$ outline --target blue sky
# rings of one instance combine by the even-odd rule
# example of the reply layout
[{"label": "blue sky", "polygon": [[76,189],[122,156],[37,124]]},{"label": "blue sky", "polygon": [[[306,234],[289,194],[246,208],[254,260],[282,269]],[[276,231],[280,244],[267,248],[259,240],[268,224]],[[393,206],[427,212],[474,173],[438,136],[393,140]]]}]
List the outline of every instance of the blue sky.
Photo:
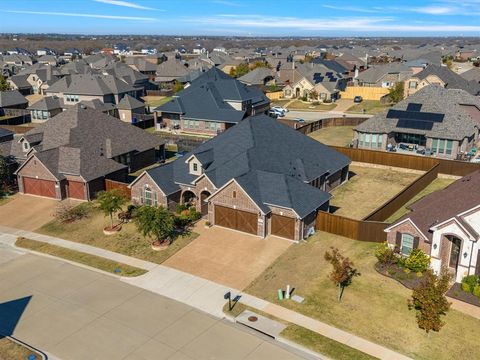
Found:
[{"label": "blue sky", "polygon": [[299,36],[474,36],[480,35],[480,0],[398,1],[333,1],[311,0],[278,0],[274,1],[254,0],[134,0],[130,1],[112,0],[0,0],[0,32],[67,33],[99,34],[208,35]]}]

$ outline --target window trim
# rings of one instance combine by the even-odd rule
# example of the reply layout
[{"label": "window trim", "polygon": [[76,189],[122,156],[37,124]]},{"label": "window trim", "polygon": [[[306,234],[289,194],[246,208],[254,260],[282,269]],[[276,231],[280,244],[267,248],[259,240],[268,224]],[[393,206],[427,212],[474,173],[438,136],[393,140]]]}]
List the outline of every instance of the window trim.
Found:
[{"label": "window trim", "polygon": [[[405,256],[409,256],[411,252],[412,252],[414,248],[415,238],[414,236],[408,233],[403,233],[401,234],[400,253]],[[403,251],[405,237],[410,237],[411,239],[411,248],[409,252],[407,253]]]}]

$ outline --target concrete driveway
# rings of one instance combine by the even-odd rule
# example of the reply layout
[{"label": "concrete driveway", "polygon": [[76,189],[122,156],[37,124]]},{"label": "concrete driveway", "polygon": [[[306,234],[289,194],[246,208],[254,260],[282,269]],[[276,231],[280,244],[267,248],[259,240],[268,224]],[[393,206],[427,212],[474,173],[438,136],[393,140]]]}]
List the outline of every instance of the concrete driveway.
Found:
[{"label": "concrete driveway", "polygon": [[263,337],[245,328],[211,317],[188,306],[119,281],[119,279],[54,259],[15,251],[0,245],[0,333],[9,334],[20,340],[49,354],[64,360],[109,359],[141,360],[154,359],[233,359],[300,359],[311,358],[282,344]]},{"label": "concrete driveway", "polygon": [[15,194],[13,199],[2,205],[0,205],[0,225],[18,229],[32,231],[40,227],[53,219],[54,212],[56,207],[60,202],[56,200],[27,195]]},{"label": "concrete driveway", "polygon": [[286,240],[273,237],[268,237],[264,239],[251,235],[215,226],[208,229],[204,228],[202,221],[192,230],[200,234],[194,241],[163,263],[163,265],[170,267],[231,287],[241,290],[247,286],[259,275],[279,256],[293,243]]}]

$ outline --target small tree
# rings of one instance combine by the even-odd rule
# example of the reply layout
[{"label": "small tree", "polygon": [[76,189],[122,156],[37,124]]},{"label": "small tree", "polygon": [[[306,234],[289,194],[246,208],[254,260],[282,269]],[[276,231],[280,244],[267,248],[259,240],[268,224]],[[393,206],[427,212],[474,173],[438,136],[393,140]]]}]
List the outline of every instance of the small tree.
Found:
[{"label": "small tree", "polygon": [[97,200],[100,209],[104,212],[105,216],[109,216],[111,221],[111,228],[113,229],[114,226],[113,221],[113,214],[121,210],[124,204],[125,206],[127,199],[121,191],[117,189],[112,189],[114,190],[100,192],[97,198]]},{"label": "small tree", "polygon": [[176,93],[177,93],[183,90],[184,89],[184,85],[181,83],[177,81],[175,81],[173,88],[173,92]]},{"label": "small tree", "polygon": [[437,277],[431,270],[427,270],[421,283],[412,293],[412,298],[408,302],[409,310],[416,310],[416,317],[419,328],[424,329],[428,335],[431,330],[438,332],[442,328],[445,323],[441,320],[441,316],[445,316],[450,307],[451,303],[448,302],[445,295],[449,288],[449,284],[451,277],[446,268],[442,268],[440,273]]},{"label": "small tree", "polygon": [[135,223],[139,232],[141,232],[144,237],[155,237],[156,239],[155,243],[161,245],[167,243],[169,244],[169,238],[172,234],[174,229],[174,215],[162,206],[159,207],[143,206],[136,210],[135,215]]},{"label": "small tree", "polygon": [[11,174],[8,165],[4,156],[0,155],[0,197],[5,197],[8,192],[9,186],[11,182]]},{"label": "small tree", "polygon": [[341,255],[338,249],[331,247],[331,252],[326,251],[324,257],[333,267],[332,271],[329,275],[330,280],[338,287],[338,301],[340,301],[345,287],[351,284],[353,277],[361,275],[353,266],[353,262],[351,262],[349,258]]},{"label": "small tree", "polygon": [[0,91],[6,91],[11,89],[9,84],[6,79],[3,75],[0,75]]},{"label": "small tree", "polygon": [[242,76],[246,74],[250,71],[250,68],[248,64],[246,63],[239,63],[241,64],[237,65],[235,69],[232,68],[232,70],[229,74],[237,78]]},{"label": "small tree", "polygon": [[397,103],[403,99],[404,95],[404,86],[403,82],[397,82],[389,91],[389,96],[392,102]]}]

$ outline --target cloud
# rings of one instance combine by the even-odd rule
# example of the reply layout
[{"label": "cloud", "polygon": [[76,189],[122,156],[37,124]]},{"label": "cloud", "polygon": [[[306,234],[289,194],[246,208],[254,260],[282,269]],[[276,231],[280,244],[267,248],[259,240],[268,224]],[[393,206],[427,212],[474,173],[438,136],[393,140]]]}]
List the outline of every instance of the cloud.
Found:
[{"label": "cloud", "polygon": [[221,5],[229,6],[234,7],[239,7],[243,6],[243,4],[232,1],[224,0],[213,0],[210,2],[215,3]]},{"label": "cloud", "polygon": [[10,10],[0,10],[1,11],[9,13],[24,14],[45,15],[56,16],[77,17],[96,18],[105,19],[122,20],[145,21],[156,21],[157,19],[149,17],[122,16],[112,15],[95,14],[77,13],[55,12],[42,11]]},{"label": "cloud", "polygon": [[395,22],[395,18],[387,17],[364,17],[310,18],[284,17],[279,17],[256,15],[243,15],[242,17],[232,14],[223,14],[215,16],[182,18],[182,20],[189,23],[193,23],[201,25],[214,24],[217,26],[228,26],[243,29],[248,28],[253,32],[254,29],[279,29],[287,31],[297,30],[302,31],[352,31],[356,33],[360,31],[367,32],[414,32],[423,33],[427,32],[434,33],[461,32],[480,32],[480,25],[459,25],[432,23],[417,24],[413,23],[408,24],[404,22],[400,23]]},{"label": "cloud", "polygon": [[434,15],[454,15],[459,13],[457,9],[452,7],[446,6],[425,6],[427,7],[410,8],[411,11],[425,14]]},{"label": "cloud", "polygon": [[149,7],[144,6],[130,2],[126,1],[116,0],[93,0],[93,1],[106,4],[118,6],[131,8],[145,10],[160,10]]},{"label": "cloud", "polygon": [[378,8],[367,8],[351,6],[346,6],[326,5],[320,5],[325,8],[343,11],[359,12],[364,13],[378,13],[382,11]]}]

